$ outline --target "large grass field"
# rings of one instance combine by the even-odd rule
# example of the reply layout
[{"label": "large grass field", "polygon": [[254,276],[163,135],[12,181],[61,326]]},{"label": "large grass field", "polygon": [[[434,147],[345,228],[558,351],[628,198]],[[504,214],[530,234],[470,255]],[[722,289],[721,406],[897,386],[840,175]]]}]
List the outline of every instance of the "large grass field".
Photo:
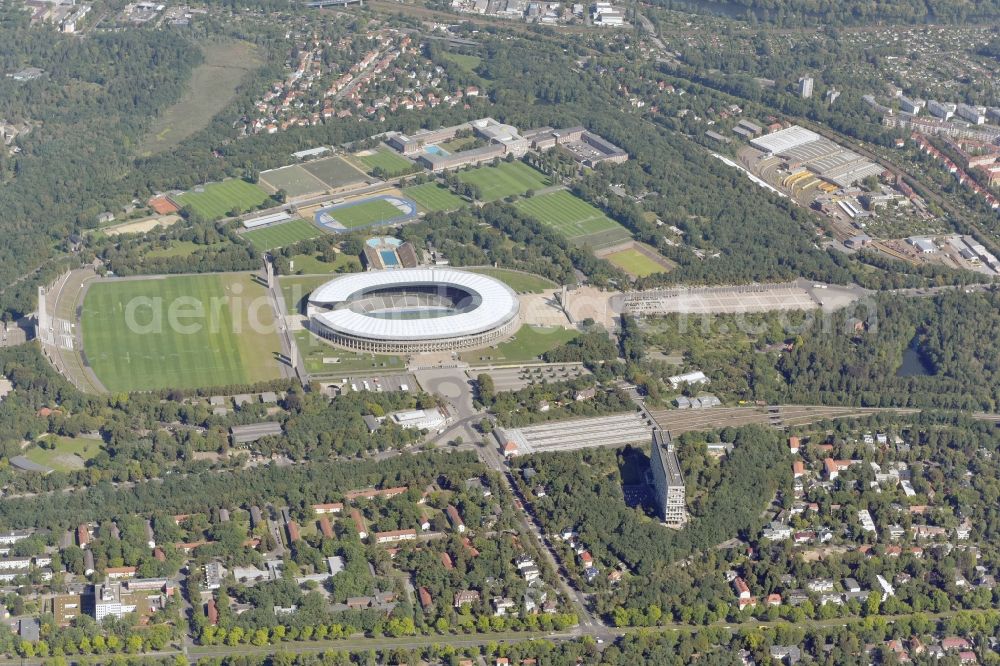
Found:
[{"label": "large grass field", "polygon": [[410,161],[387,148],[380,147],[373,152],[367,155],[357,155],[354,157],[367,167],[369,173],[377,167],[381,167],[387,177],[394,177],[408,173],[413,169],[413,165]]},{"label": "large grass field", "polygon": [[139,155],[146,156],[165,151],[178,145],[185,139],[207,126],[213,117],[227,106],[235,95],[236,90],[248,73],[263,64],[262,50],[246,41],[228,40],[201,44],[204,61],[195,68],[182,97],[174,104],[166,108],[154,122],[139,146]]},{"label": "large grass field", "polygon": [[435,183],[426,183],[419,185],[409,186],[402,190],[403,194],[416,202],[421,209],[427,212],[454,210],[463,206],[466,202],[445,187]]},{"label": "large grass field", "polygon": [[206,387],[257,382],[281,377],[280,366],[275,356],[281,350],[265,288],[252,280],[249,274],[234,273],[131,280],[102,281],[91,285],[85,297],[81,319],[85,356],[97,376],[109,391],[118,391]]},{"label": "large grass field", "polygon": [[[56,471],[67,472],[81,469],[85,466],[85,462],[97,456],[102,451],[102,442],[98,439],[81,437],[77,438],[64,437],[50,434],[41,439],[38,446],[32,447],[24,452],[24,457],[35,463]],[[54,443],[55,448],[47,448]]]},{"label": "large grass field", "polygon": [[405,371],[406,363],[403,357],[393,355],[357,353],[331,346],[307,330],[299,330],[294,332],[295,341],[307,372],[311,374],[339,374],[372,372]]},{"label": "large grass field", "polygon": [[502,162],[497,167],[489,166],[481,167],[460,173],[459,178],[462,182],[476,185],[480,191],[480,196],[483,201],[494,201],[515,195],[522,195],[530,190],[534,190],[546,187],[550,183],[545,175],[520,161]]},{"label": "large grass field", "polygon": [[399,217],[402,214],[400,210],[384,199],[374,199],[356,205],[352,205],[330,211],[330,215],[345,227],[350,228],[369,226]]},{"label": "large grass field", "polygon": [[519,293],[540,293],[547,289],[557,288],[557,284],[547,278],[537,275],[528,274],[513,270],[498,268],[474,268],[465,270],[493,277],[507,284],[510,288]]},{"label": "large grass field", "polygon": [[553,229],[568,239],[585,241],[586,237],[611,236],[613,232],[620,232],[620,241],[631,237],[626,229],[606,216],[603,212],[586,202],[563,190],[518,201],[516,205],[521,211]]},{"label": "large grass field", "polygon": [[460,354],[461,359],[473,365],[504,363],[524,362],[534,360],[542,354],[578,336],[579,332],[575,330],[558,327],[539,327],[528,325],[523,325],[512,338],[496,347],[471,351]]},{"label": "large grass field", "polygon": [[287,196],[293,198],[315,193],[322,192],[327,189],[327,184],[299,165],[291,165],[266,172],[260,175],[260,182],[275,191],[284,190]]},{"label": "large grass field", "polygon": [[667,272],[667,268],[638,250],[630,248],[609,254],[603,258],[622,269],[631,275],[638,277],[646,277],[654,274]]},{"label": "large grass field", "polygon": [[351,183],[356,183],[365,179],[365,174],[340,157],[331,157],[308,162],[302,165],[305,170],[332,188],[339,188]]},{"label": "large grass field", "polygon": [[267,199],[268,195],[262,188],[241,179],[230,179],[222,182],[206,184],[202,192],[189,191],[174,198],[183,206],[187,206],[206,219],[216,219],[227,216],[234,208],[238,208],[242,211],[249,211],[257,207]]},{"label": "large grass field", "polygon": [[317,226],[306,220],[298,219],[264,228],[245,232],[244,236],[258,251],[266,251],[287,246],[306,239],[314,238],[323,234]]}]

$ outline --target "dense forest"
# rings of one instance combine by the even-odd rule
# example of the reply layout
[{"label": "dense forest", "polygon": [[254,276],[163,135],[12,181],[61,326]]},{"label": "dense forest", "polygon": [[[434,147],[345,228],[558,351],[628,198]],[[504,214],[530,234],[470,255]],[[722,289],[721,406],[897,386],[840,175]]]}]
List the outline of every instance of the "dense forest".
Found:
[{"label": "dense forest", "polygon": [[[782,356],[778,366],[787,383],[784,398],[808,403],[814,401],[850,404],[937,407],[994,411],[1000,406],[1000,358],[993,340],[1000,324],[1000,293],[968,294],[956,291],[931,298],[894,299],[887,297],[877,299],[863,315],[865,329],[848,334],[850,314],[839,314],[830,326],[814,327],[790,353]],[[910,347],[927,368],[908,377],[899,373],[904,351]]]},{"label": "dense forest", "polygon": [[17,315],[33,308],[35,283],[31,280],[16,280],[42,266],[44,276],[56,267],[46,261],[74,230],[95,225],[99,212],[127,204],[133,196],[122,192],[118,183],[132,167],[126,147],[134,141],[152,115],[179,96],[193,67],[200,61],[201,52],[186,41],[162,33],[139,31],[98,33],[85,40],[57,36],[53,31],[28,28],[28,14],[7,4],[0,11],[0,43],[6,45],[0,57],[0,68],[7,73],[29,65],[45,69],[43,77],[22,83],[7,77],[0,78],[0,117],[10,121],[24,120],[36,128],[18,141],[22,151],[17,157],[0,159],[0,232],[6,241],[0,251],[0,301],[5,309]]},{"label": "dense forest", "polygon": [[859,0],[658,0],[657,4],[672,9],[726,14],[738,18],[745,18],[752,22],[770,23],[778,26],[817,25],[866,25],[876,22],[909,23],[958,23],[994,19],[1000,15],[1000,5],[994,0],[977,0],[959,3],[946,0],[884,0],[880,2],[866,2]]}]

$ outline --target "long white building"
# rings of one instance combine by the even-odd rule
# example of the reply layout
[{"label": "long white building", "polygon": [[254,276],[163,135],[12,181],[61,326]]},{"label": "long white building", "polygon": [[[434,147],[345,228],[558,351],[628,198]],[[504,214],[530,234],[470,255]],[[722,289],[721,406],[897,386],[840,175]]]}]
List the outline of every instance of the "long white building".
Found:
[{"label": "long white building", "polygon": [[653,431],[650,461],[654,485],[657,510],[665,524],[674,527],[679,527],[685,524],[687,520],[685,488],[679,463],[668,431],[657,429]]}]

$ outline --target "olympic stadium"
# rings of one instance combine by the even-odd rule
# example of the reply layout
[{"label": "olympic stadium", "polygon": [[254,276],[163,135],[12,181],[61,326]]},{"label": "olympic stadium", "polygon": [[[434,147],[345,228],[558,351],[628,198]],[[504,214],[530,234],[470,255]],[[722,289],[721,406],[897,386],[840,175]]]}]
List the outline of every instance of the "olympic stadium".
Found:
[{"label": "olympic stadium", "polygon": [[338,345],[354,350],[379,353],[421,353],[472,349],[492,345],[514,333],[519,325],[519,302],[515,293],[505,284],[491,277],[449,268],[411,268],[350,274],[331,280],[311,293],[307,312],[311,331]]}]

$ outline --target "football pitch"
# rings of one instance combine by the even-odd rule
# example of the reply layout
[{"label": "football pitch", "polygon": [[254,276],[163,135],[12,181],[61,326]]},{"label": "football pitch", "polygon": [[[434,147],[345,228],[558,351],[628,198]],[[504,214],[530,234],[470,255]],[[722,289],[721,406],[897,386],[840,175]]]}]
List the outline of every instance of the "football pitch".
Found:
[{"label": "football pitch", "polygon": [[603,212],[586,202],[563,190],[518,201],[516,205],[522,212],[550,227],[570,240],[581,243],[599,241],[598,245],[608,245],[614,238],[619,242],[631,237],[626,229],[606,216]]},{"label": "football pitch", "polygon": [[284,190],[287,196],[293,198],[324,191],[327,185],[308,171],[298,165],[291,165],[262,173],[260,177],[261,182],[275,191]]},{"label": "football pitch", "polygon": [[630,248],[609,254],[603,257],[604,258],[633,276],[640,277],[646,277],[658,273],[663,273],[667,272],[667,268],[637,249]]},{"label": "football pitch", "polygon": [[365,178],[365,174],[338,156],[309,162],[302,165],[305,170],[334,189],[353,183],[362,182]]},{"label": "football pitch", "polygon": [[404,213],[384,199],[374,199],[362,203],[335,208],[329,215],[346,228],[350,228],[370,226],[400,217]]},{"label": "football pitch", "polygon": [[491,166],[483,167],[459,173],[459,178],[462,182],[475,185],[479,188],[481,200],[489,202],[515,195],[522,195],[530,190],[543,188],[549,185],[549,181],[542,173],[519,161],[503,162],[495,167]]},{"label": "football pitch", "polygon": [[244,212],[250,211],[258,206],[268,198],[267,193],[258,186],[239,179],[230,179],[225,181],[205,185],[202,192],[189,191],[175,197],[177,203],[187,207],[204,218],[212,220],[227,216],[235,207]]},{"label": "football pitch", "polygon": [[313,224],[306,220],[299,219],[243,233],[245,237],[258,251],[265,251],[288,246],[300,241],[320,236],[323,232]]},{"label": "football pitch", "polygon": [[387,177],[393,177],[405,174],[413,170],[414,165],[410,161],[386,148],[378,148],[373,153],[366,155],[356,155],[355,157],[368,168],[370,172],[379,166],[384,172]]},{"label": "football pitch", "polygon": [[443,186],[436,183],[424,183],[424,184],[407,187],[402,190],[403,194],[417,203],[420,208],[427,212],[455,210],[465,205],[465,201]]},{"label": "football pitch", "polygon": [[159,279],[101,281],[91,285],[86,294],[81,316],[85,356],[96,375],[110,392],[174,388],[193,388],[252,383],[279,378],[282,373],[276,355],[282,349],[274,324],[274,314],[264,287],[253,281],[248,273],[177,276]]}]

